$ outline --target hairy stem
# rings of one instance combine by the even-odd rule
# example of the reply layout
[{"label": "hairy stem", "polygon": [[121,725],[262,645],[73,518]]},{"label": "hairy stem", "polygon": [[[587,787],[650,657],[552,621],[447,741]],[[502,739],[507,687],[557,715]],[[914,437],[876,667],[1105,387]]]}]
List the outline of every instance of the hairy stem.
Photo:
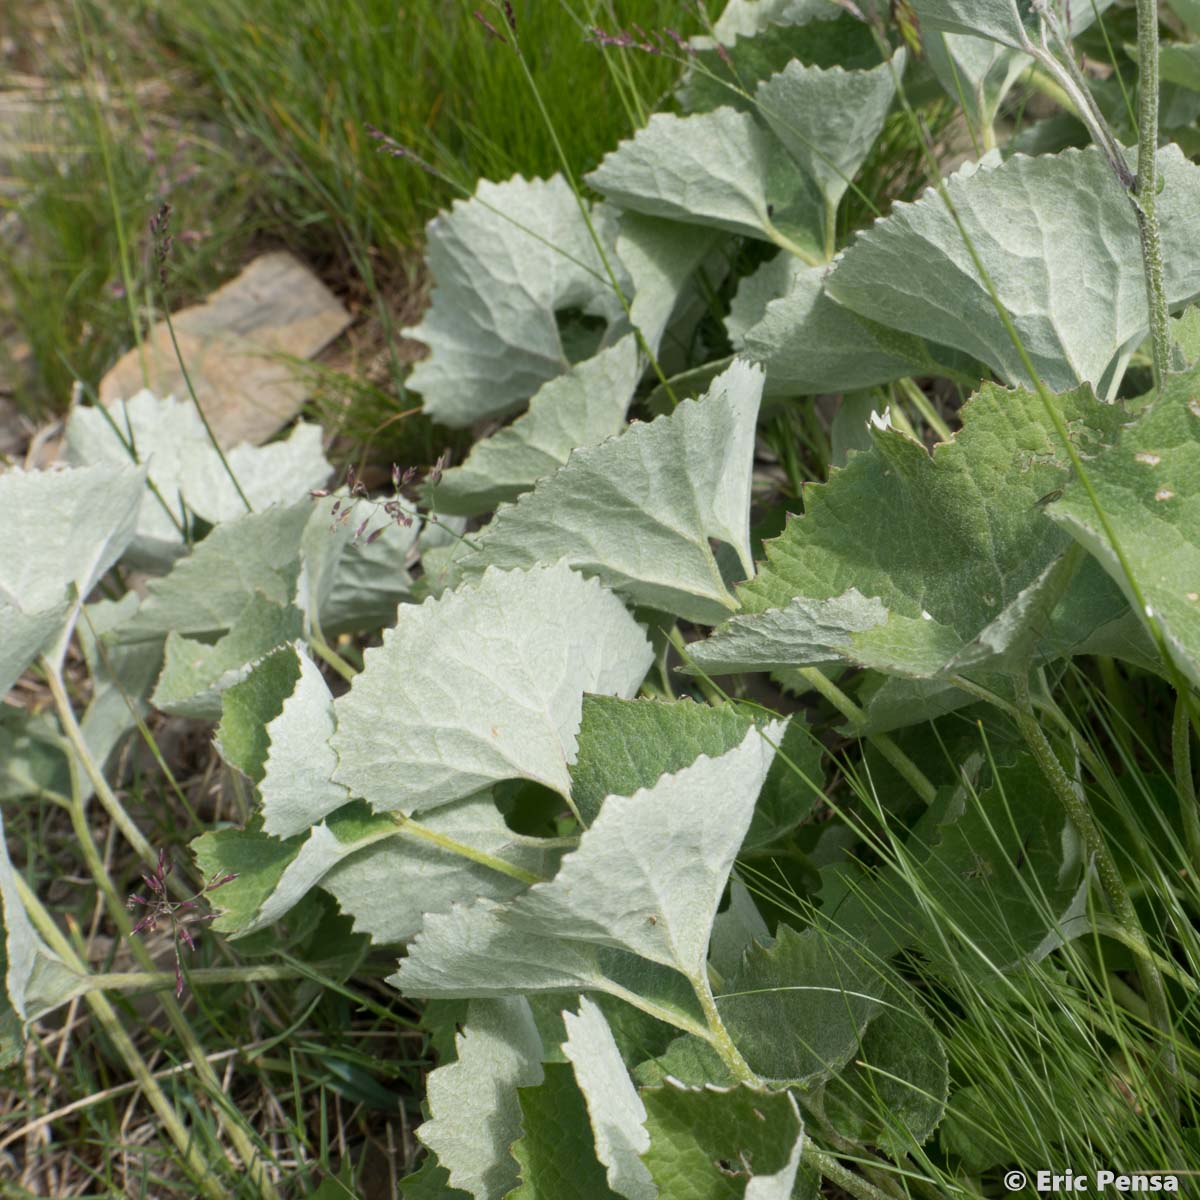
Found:
[{"label": "hairy stem", "polygon": [[707,975],[703,973],[690,980],[705,1017],[708,1028],[707,1039],[736,1079],[753,1087],[762,1087],[762,1081],[746,1062],[723,1023]]},{"label": "hairy stem", "polygon": [[1156,161],[1159,125],[1159,49],[1157,0],[1137,0],[1138,64],[1139,68],[1138,123],[1139,128],[1137,173],[1135,187],[1139,231],[1145,270],[1152,342],[1155,385],[1159,388],[1170,367],[1170,337],[1160,230],[1157,213],[1158,174]]},{"label": "hairy stem", "polygon": [[[311,978],[310,974],[287,965],[270,965],[198,968],[188,971],[187,982],[192,988],[230,984],[250,984],[285,980]],[[95,973],[88,975],[81,985],[81,992],[98,990],[134,992],[167,991],[177,986],[174,971],[131,971],[121,972]],[[384,977],[394,972],[393,963],[385,966],[360,966],[355,969],[356,976]],[[338,963],[312,963],[313,970],[336,969]]]},{"label": "hairy stem", "polygon": [[[1088,856],[1095,864],[1100,881],[1119,925],[1138,946],[1137,971],[1155,1026],[1164,1037],[1164,1055],[1169,1075],[1175,1074],[1175,1058],[1170,1046],[1172,1035],[1169,1005],[1162,976],[1156,965],[1132,900],[1117,863],[1093,815],[1083,792],[1068,776],[1040,724],[1032,707],[1027,680],[1018,676],[1015,680],[1017,695],[1017,721],[1019,729],[1038,766],[1058,797],[1072,824],[1083,840]],[[1164,1097],[1171,1108],[1175,1105],[1174,1085],[1169,1079],[1164,1084]]]},{"label": "hairy stem", "polygon": [[1175,779],[1183,822],[1188,855],[1193,873],[1200,877],[1200,811],[1197,807],[1197,800],[1191,755],[1191,728],[1187,697],[1180,693],[1176,699],[1173,722],[1172,755]]}]

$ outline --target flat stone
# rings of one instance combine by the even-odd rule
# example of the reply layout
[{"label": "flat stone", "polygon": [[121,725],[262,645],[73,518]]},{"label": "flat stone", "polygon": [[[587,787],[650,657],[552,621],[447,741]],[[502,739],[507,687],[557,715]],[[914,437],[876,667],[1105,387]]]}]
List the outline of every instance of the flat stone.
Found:
[{"label": "flat stone", "polygon": [[[296,416],[308,394],[290,359],[310,359],[348,327],[352,318],[339,301],[309,269],[287,252],[272,252],[256,258],[235,278],[213,293],[204,303],[181,310],[172,317],[180,350],[199,403],[224,448],[244,442],[263,443]],[[103,404],[130,397],[146,386],[160,396],[186,397],[190,394],[164,321],[157,323],[142,346],[128,351],[103,378],[98,393]]]}]

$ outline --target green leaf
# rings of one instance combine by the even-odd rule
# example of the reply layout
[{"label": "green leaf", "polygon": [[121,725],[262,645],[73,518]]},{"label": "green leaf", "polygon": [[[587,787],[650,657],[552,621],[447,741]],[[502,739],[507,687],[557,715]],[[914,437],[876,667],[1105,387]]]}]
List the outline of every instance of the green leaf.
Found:
[{"label": "green leaf", "polygon": [[[989,977],[1025,962],[1039,959],[1087,929],[1085,865],[1082,846],[1046,779],[1030,755],[1020,751],[994,760],[991,782],[974,801],[961,796],[949,809],[927,861],[915,871],[931,907],[914,912],[919,941],[934,960],[946,960],[943,937],[970,948],[954,955],[954,964]],[[954,915],[951,923],[936,918],[939,911]],[[1067,771],[1077,776],[1077,763]],[[932,926],[938,920],[940,938]],[[899,892],[909,890],[898,882]]]},{"label": "green leaf", "polygon": [[[355,931],[366,933],[379,943],[406,941],[418,932],[427,914],[447,911],[453,904],[483,897],[502,901],[524,890],[528,882],[431,841],[409,822],[394,828],[392,834],[368,848],[342,854],[321,881],[321,886],[335,897],[342,911],[353,917]],[[504,863],[526,875],[549,878],[557,867],[563,848],[543,840],[515,834],[505,825],[489,794],[450,804],[429,814],[420,822],[421,829],[476,854]],[[331,817],[327,823],[342,842],[349,840],[344,818]],[[379,818],[364,823],[370,831],[377,830]]]},{"label": "green leaf", "polygon": [[709,259],[722,240],[722,234],[717,230],[674,222],[633,212],[621,214],[617,253],[632,279],[633,295],[630,314],[633,323],[652,352],[658,352],[674,316],[679,310],[685,297],[697,290],[688,286],[699,267]]},{"label": "green leaf", "polygon": [[[661,776],[683,769],[703,754],[716,758],[739,745],[756,722],[752,715],[732,704],[715,707],[690,701],[624,700],[608,697],[585,697],[577,760],[571,769],[572,797],[583,820],[593,822],[606,795],[630,795],[640,788],[652,787]],[[822,789],[821,747],[805,730],[802,720],[789,721],[761,794],[743,847],[750,850],[772,843],[807,817]]]},{"label": "green leaf", "polygon": [[494,509],[500,502],[512,501],[563,465],[576,447],[590,446],[622,431],[641,369],[635,336],[628,335],[613,346],[545,384],[530,401],[529,410],[510,425],[475,443],[465,463],[445,472],[440,483],[428,490],[429,505],[440,514],[473,515]]},{"label": "green leaf", "polygon": [[1195,32],[1200,32],[1200,0],[1167,0],[1168,5],[1180,20],[1191,30]]},{"label": "green leaf", "polygon": [[684,117],[666,113],[654,114],[643,128],[608,154],[585,180],[611,201],[632,212],[710,227],[783,245],[796,244],[812,262],[824,258],[821,205],[812,185],[784,153],[773,136],[751,114],[723,106],[711,112]]},{"label": "green leaf", "polygon": [[[873,450],[852,456],[844,469],[832,471],[827,485],[806,488],[806,516],[791,521],[781,537],[767,545],[768,562],[739,592],[746,615],[733,618],[710,638],[689,648],[696,665],[712,673],[841,660],[912,678],[930,678],[969,669],[995,668],[1026,653],[1028,639],[1041,632],[1040,593],[1052,585],[1054,566],[1068,544],[1045,516],[1045,498],[1055,496],[1068,481],[1070,468],[1054,427],[1036,395],[987,384],[963,410],[963,431],[929,454],[924,447],[890,427],[872,430]],[[1056,399],[1080,451],[1091,456],[1113,435],[1122,415],[1117,408],[1098,404],[1084,387]]]},{"label": "green leaf", "polygon": [[295,646],[281,653],[291,656],[289,665],[278,672],[280,685],[286,676],[295,675],[294,687],[281,699],[273,716],[264,709],[256,715],[263,724],[260,736],[266,738],[267,750],[258,784],[265,831],[284,838],[302,832],[350,800],[348,789],[332,781],[338,758],[329,743],[336,727],[332,694],[318,668],[303,651]]},{"label": "green leaf", "polygon": [[420,1169],[415,1173],[399,1181],[402,1197],[406,1200],[467,1200],[469,1194],[450,1186],[448,1173],[437,1161],[433,1154],[427,1153]]},{"label": "green leaf", "polygon": [[[101,463],[124,466],[133,462],[127,444],[131,438],[139,461],[147,464],[148,480],[157,487],[161,500],[147,488],[142,499],[131,553],[141,565],[168,565],[184,548],[179,526],[194,514],[211,525],[241,517],[248,512],[191,400],[161,399],[144,389],[128,400],[119,400],[104,411],[94,406],[73,408],[66,427],[66,455],[71,462],[86,465]],[[301,501],[309,490],[324,485],[333,469],[323,455],[320,426],[298,423],[286,439],[266,446],[240,445],[227,450],[225,458],[253,510]]]},{"label": "green leaf", "polygon": [[[699,757],[693,764],[628,797],[609,796],[575,852],[567,855],[553,881],[535,885],[505,907],[483,902],[428,919],[393,980],[402,991],[415,996],[480,996],[522,991],[606,989],[604,968],[597,951],[607,946],[674,969],[693,980],[701,978],[713,920],[733,862],[750,821],[755,800],[775,754],[765,736],[751,730],[738,748],[717,758]],[[767,736],[776,741],[780,731],[774,725]]]},{"label": "green leaf", "polygon": [[464,1030],[456,1038],[458,1061],[438,1068],[427,1077],[427,1095],[430,1118],[416,1130],[418,1139],[434,1153],[447,1171],[451,1185],[480,1200],[496,1200],[507,1195],[518,1182],[518,1169],[509,1149],[522,1133],[522,1117],[517,1088],[534,1086],[543,1080],[542,1045],[525,999],[517,998],[473,1002]]},{"label": "green leaf", "polygon": [[272,652],[255,664],[247,677],[226,690],[222,697],[222,717],[216,732],[216,745],[225,762],[237,768],[254,783],[261,783],[271,740],[267,727],[279,715],[301,676],[301,663],[307,658],[292,645]]},{"label": "green leaf", "polygon": [[[1051,390],[1063,391],[1089,381],[1105,399],[1114,391],[1130,354],[1149,332],[1140,244],[1134,210],[1100,150],[1092,148],[1032,159],[1018,155],[1001,164],[964,166],[946,181],[946,188],[1036,371]],[[1009,383],[1031,383],[963,239],[941,198],[931,191],[913,204],[896,204],[890,216],[858,236],[828,277],[827,293],[857,313],[906,332],[947,344],[987,363]],[[1176,308],[1200,294],[1200,264],[1189,251],[1200,214],[1200,169],[1185,159],[1177,146],[1158,153],[1164,185],[1160,206],[1168,304]]]},{"label": "green leaf", "polygon": [[[436,283],[430,306],[420,324],[402,332],[430,347],[430,357],[414,366],[407,385],[422,395],[426,412],[437,422],[457,427],[518,410],[541,386],[571,367],[559,330],[558,313],[573,309],[604,319],[610,326],[609,339],[623,331],[623,312],[571,188],[560,175],[547,180],[514,179],[498,184],[481,181],[472,200],[455,202],[448,213],[437,216],[427,227],[427,264]],[[591,215],[611,255],[611,232],[595,208]]]},{"label": "green leaf", "polygon": [[133,535],[146,474],[141,468],[98,466],[64,471],[28,472],[14,468],[0,474],[0,610],[0,622],[6,634],[0,641],[0,695],[4,694],[39,653],[60,659],[80,605],[107,571],[120,558]]},{"label": "green leaf", "polygon": [[651,1147],[644,1157],[662,1200],[790,1200],[804,1143],[804,1129],[795,1100],[788,1093],[760,1091],[743,1086],[727,1090],[691,1089],[668,1083],[660,1088],[646,1088],[641,1094],[647,1110]]},{"label": "green leaf", "polygon": [[511,833],[487,793],[442,807],[418,824],[372,813],[361,800],[345,806],[301,835],[280,841],[257,830],[226,830],[204,835],[193,844],[208,874],[237,872],[240,878],[215,895],[213,904],[224,912],[216,928],[242,937],[279,921],[313,889],[319,886],[333,896],[343,913],[352,918],[354,932],[367,934],[377,943],[403,942],[416,934],[428,913],[448,911],[452,904],[479,898],[506,899],[525,889],[529,877],[550,877],[558,865],[561,845]]},{"label": "green leaf", "polygon": [[0,814],[0,934],[0,976],[4,984],[0,997],[0,1068],[12,1064],[20,1057],[24,1022],[33,1020],[61,1004],[75,994],[79,980],[45,944],[35,931],[18,893],[16,874],[9,857],[2,819]]},{"label": "green leaf", "polygon": [[[784,70],[790,63],[819,68],[870,69],[880,64],[880,54],[869,27],[826,0],[817,0],[821,10],[813,13],[798,12],[802,5],[793,3],[790,12],[781,12],[774,18],[778,23],[755,22],[753,28],[728,30],[725,37],[720,36],[725,18],[716,27],[725,54],[718,52],[710,39],[703,37],[692,39],[693,59],[680,96],[686,108],[693,112],[708,111],[724,105],[755,112],[754,86]],[[755,0],[755,10],[771,9],[773,0]]]},{"label": "green leaf", "polygon": [[810,1084],[835,1074],[852,1056],[869,1021],[881,1011],[890,988],[881,968],[870,962],[867,950],[824,930],[797,931],[789,925],[780,924],[776,941],[768,947],[756,944],[745,954],[739,971],[727,981],[716,1001],[723,1021],[742,1055],[760,1077],[781,1082]]},{"label": "green leaf", "polygon": [[504,779],[525,778],[568,796],[583,692],[629,695],[636,690],[652,661],[652,651],[642,631],[616,597],[562,565],[521,571],[486,570],[482,579],[407,610],[398,625],[384,634],[382,647],[366,652],[364,669],[334,707],[338,726],[331,742],[340,762],[333,778],[379,811],[414,812],[458,800]]},{"label": "green leaf", "polygon": [[713,27],[713,31],[719,41],[728,46],[738,37],[750,37],[768,30],[773,25],[801,24],[815,20],[831,20],[843,15],[845,11],[836,0],[729,0]]},{"label": "green leaf", "polygon": [[284,643],[299,637],[302,631],[302,613],[292,606],[283,607],[255,592],[227,634],[212,644],[182,637],[173,632],[166,637],[163,669],[152,697],[153,704],[163,712],[200,719],[217,719],[221,714],[221,692],[248,675],[253,664]]},{"label": "green leaf", "polygon": [[735,874],[730,881],[728,907],[715,917],[710,947],[710,963],[722,977],[733,977],[741,968],[744,956],[756,941],[765,944],[770,940],[769,929],[748,889]]},{"label": "green leaf", "polygon": [[749,359],[760,364],[767,372],[766,391],[772,395],[812,394],[860,389],[936,368],[928,346],[920,339],[858,315],[829,298],[825,287],[826,269],[809,267],[784,253],[742,281],[726,324],[735,345],[740,345]]},{"label": "green leaf", "polygon": [[289,507],[274,507],[218,525],[187,557],[180,559],[166,576],[148,582],[148,593],[137,615],[122,629],[125,642],[152,640],[173,632],[182,638],[226,634],[243,613],[255,592],[274,605],[288,606],[296,595],[301,537],[313,510],[310,501]]},{"label": "green leaf", "polygon": [[14,800],[51,791],[65,796],[70,793],[71,784],[67,761],[61,745],[61,730],[51,713],[32,713],[25,708],[10,704],[0,704],[0,800]]},{"label": "green leaf", "polygon": [[315,504],[300,541],[302,569],[297,588],[297,604],[304,609],[309,627],[318,622],[327,636],[345,631],[374,630],[394,622],[398,603],[411,595],[413,582],[408,570],[410,556],[424,527],[414,505],[402,498],[396,501],[411,521],[406,527],[381,511],[382,501],[363,499],[351,501],[343,489]]},{"label": "green leaf", "polygon": [[[138,610],[141,601],[135,592],[129,591],[118,601],[103,600],[85,606],[76,631],[92,682],[92,694],[79,724],[89,750],[101,766],[106,765],[125,735],[137,725],[135,718],[149,713],[148,694],[161,669],[163,649],[157,644],[123,645],[120,640],[122,627]],[[92,783],[86,776],[79,782],[85,797],[92,795]]]},{"label": "green leaf", "polygon": [[[1200,684],[1200,395],[1200,373],[1169,377],[1162,393],[1138,419],[1122,430],[1116,444],[1086,464],[1088,479],[1107,518],[1108,530],[1103,527],[1085,487],[1075,482],[1047,513],[1092,553],[1116,581],[1145,622],[1156,621],[1177,668],[1196,684]],[[1140,590],[1145,609],[1139,605],[1109,533],[1110,529]]]},{"label": "green leaf", "polygon": [[[938,969],[957,979],[967,973],[984,981],[1038,960],[1088,929],[1086,872],[1079,839],[1035,761],[1023,750],[996,751],[990,761],[992,776],[976,797],[963,785],[941,806],[927,811],[905,843],[904,866],[868,878],[845,877],[837,887],[828,884],[822,896],[822,919],[844,936],[872,946],[878,953],[890,955],[903,946],[917,946]],[[1066,763],[1068,776],[1077,780],[1079,763]]]},{"label": "green leaf", "polygon": [[619,437],[575,452],[566,465],[512,505],[502,507],[471,549],[457,561],[463,574],[479,573],[486,567],[525,567],[548,562],[563,562],[599,579],[638,604],[708,624],[720,619],[736,606],[709,541],[718,540],[732,548],[747,575],[752,569],[749,528],[749,508],[755,429],[763,377],[759,369],[735,361],[698,401],[683,400],[670,415],[632,427]]},{"label": "green leaf", "polygon": [[[616,1193],[606,1184],[604,1168],[597,1159],[588,1122],[588,1113],[569,1066],[551,1064],[544,1067],[544,1080],[538,1086],[521,1088],[519,1094],[523,1134],[513,1145],[512,1153],[520,1168],[520,1185],[506,1195],[514,1200],[613,1200],[624,1193]],[[652,1190],[641,1194],[652,1200],[658,1194]]]},{"label": "green leaf", "polygon": [[823,1109],[836,1131],[849,1140],[883,1147],[889,1153],[900,1157],[921,1147],[938,1127],[944,1114],[949,1090],[949,1074],[946,1050],[933,1025],[921,1014],[890,1007],[880,1012],[869,1024],[853,1062],[824,1087]]},{"label": "green leaf", "polygon": [[836,208],[880,135],[895,96],[897,80],[903,76],[908,56],[902,48],[892,59],[868,70],[846,70],[841,65],[824,68],[795,60],[758,86],[756,96],[758,112],[806,176],[814,182],[824,202],[825,247],[831,254],[835,241]]},{"label": "green leaf", "polygon": [[[1038,44],[1040,40],[1038,23],[1033,0],[911,0],[923,30],[957,33],[989,39],[1018,49],[1030,43]],[[1064,21],[1064,26],[1070,34],[1080,33],[1092,23],[1097,13],[1106,9],[1113,0],[1095,0],[1095,3],[1075,4],[1066,8],[1071,14],[1069,26]]]},{"label": "green leaf", "polygon": [[585,996],[581,1001],[578,1014],[563,1012],[568,1036],[563,1049],[573,1068],[578,1089],[585,1101],[595,1141],[595,1155],[604,1167],[608,1189],[627,1200],[655,1200],[658,1193],[640,1156],[649,1148],[650,1140],[645,1128],[646,1112],[626,1069],[612,1032],[600,1008]]},{"label": "green leaf", "polygon": [[984,134],[992,128],[1000,106],[1016,79],[1030,63],[1028,56],[994,42],[971,36],[929,31],[923,39],[923,46],[929,63],[949,97],[963,108],[973,131]]}]

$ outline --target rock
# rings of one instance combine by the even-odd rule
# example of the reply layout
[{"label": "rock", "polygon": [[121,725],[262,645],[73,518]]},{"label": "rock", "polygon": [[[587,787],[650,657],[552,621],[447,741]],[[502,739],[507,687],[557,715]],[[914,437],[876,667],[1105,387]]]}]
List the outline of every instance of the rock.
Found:
[{"label": "rock", "polygon": [[[307,395],[290,359],[307,359],[316,354],[348,326],[352,318],[339,301],[312,272],[289,253],[275,252],[256,257],[239,275],[212,294],[204,303],[178,311],[172,318],[179,347],[198,399],[221,445],[227,448],[242,442],[262,443],[295,417]],[[164,321],[157,323],[144,343],[146,378],[138,348],[128,351],[103,378],[98,394],[103,403],[132,396],[145,386],[161,396],[187,397],[188,390]]]}]

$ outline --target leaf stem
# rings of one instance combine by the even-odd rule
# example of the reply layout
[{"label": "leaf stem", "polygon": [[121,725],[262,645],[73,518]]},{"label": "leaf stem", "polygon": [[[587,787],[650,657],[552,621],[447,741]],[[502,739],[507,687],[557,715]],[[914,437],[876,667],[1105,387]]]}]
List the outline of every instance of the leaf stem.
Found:
[{"label": "leaf stem", "polygon": [[357,673],[351,665],[328,644],[317,620],[313,617],[307,640],[308,644],[324,662],[328,665],[339,675],[348,682],[353,682]]},{"label": "leaf stem", "polygon": [[736,1079],[753,1087],[762,1087],[762,1081],[744,1059],[722,1021],[706,971],[703,970],[694,976],[688,977],[703,1011],[707,1025],[707,1039]]},{"label": "leaf stem", "polygon": [[543,877],[496,856],[492,855],[430,829],[400,814],[396,814],[394,818],[401,834],[435,845],[442,849],[470,860],[528,885],[545,882]]},{"label": "leaf stem", "polygon": [[953,441],[952,431],[921,388],[909,377],[904,377],[897,382],[900,389],[914,406],[925,421],[943,442]]},{"label": "leaf stem", "polygon": [[844,1167],[834,1156],[818,1148],[810,1142],[806,1142],[801,1154],[801,1159],[804,1164],[813,1168],[832,1183],[857,1200],[893,1200],[895,1198],[875,1185]]},{"label": "leaf stem", "polygon": [[[42,664],[61,725],[76,758],[86,774],[100,802],[113,822],[140,858],[153,868],[157,857],[149,842],[128,814],[93,759],[66,692],[59,668],[43,655]],[[72,758],[68,754],[68,763],[72,764]]]},{"label": "leaf stem", "polygon": [[[226,984],[250,984],[312,977],[307,973],[289,965],[270,964],[266,965],[199,968],[187,971],[187,981],[190,987],[212,986]],[[91,973],[82,981],[79,991],[85,992],[97,990],[137,992],[171,990],[177,985],[174,971],[130,971],[126,972]],[[356,975],[376,975],[380,978],[393,972],[394,964],[376,969],[366,966],[356,967]],[[313,963],[312,970],[321,970],[327,964]]]},{"label": "leaf stem", "polygon": [[[859,734],[883,756],[914,790],[926,805],[931,805],[936,797],[936,788],[911,758],[886,734]],[[867,724],[866,713],[817,667],[801,667],[798,673],[837,709],[857,732]]]}]

